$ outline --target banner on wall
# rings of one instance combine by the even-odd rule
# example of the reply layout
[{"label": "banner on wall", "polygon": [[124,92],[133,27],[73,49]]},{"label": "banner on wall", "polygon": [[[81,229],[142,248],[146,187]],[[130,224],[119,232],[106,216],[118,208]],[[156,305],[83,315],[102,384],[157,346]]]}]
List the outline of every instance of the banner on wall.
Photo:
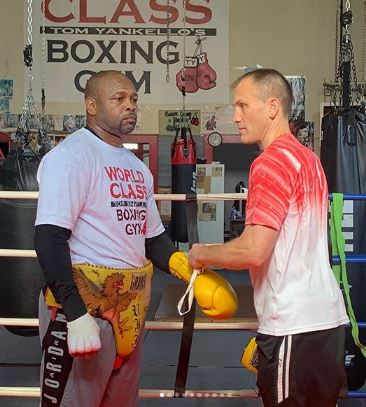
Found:
[{"label": "banner on wall", "polygon": [[202,121],[201,119],[202,130],[202,134],[208,134],[212,131],[217,131],[223,134],[228,134],[239,135],[238,125],[233,121],[234,108],[231,104],[227,106],[223,106],[217,107],[212,110],[203,110],[201,113]]},{"label": "banner on wall", "polygon": [[190,127],[193,136],[199,136],[201,133],[201,112],[198,110],[181,111],[173,110],[159,110],[159,134],[166,136],[175,136],[178,128],[179,130],[182,126],[186,127]]},{"label": "banner on wall", "polygon": [[[56,102],[80,102],[87,79],[96,71],[112,69],[122,71],[132,80],[139,92],[140,103],[182,103],[182,80],[181,71],[183,67],[185,54],[186,91],[191,103],[229,103],[228,9],[230,2],[219,0],[186,0],[186,21],[184,22],[183,0],[172,0],[169,7],[166,0],[45,0],[45,33],[43,34],[42,0],[33,0],[33,72],[34,76],[33,89],[41,89],[42,38],[45,42],[45,83],[47,101]],[[24,0],[24,27],[27,28],[27,0]],[[170,82],[167,82],[167,60],[169,68]]]}]

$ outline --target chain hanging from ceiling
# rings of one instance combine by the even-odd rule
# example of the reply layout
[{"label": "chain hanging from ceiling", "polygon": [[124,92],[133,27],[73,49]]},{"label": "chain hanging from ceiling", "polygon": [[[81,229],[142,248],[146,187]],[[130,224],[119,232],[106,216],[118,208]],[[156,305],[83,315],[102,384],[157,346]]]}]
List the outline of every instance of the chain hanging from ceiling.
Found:
[{"label": "chain hanging from ceiling", "polygon": [[[336,106],[348,107],[354,104],[363,104],[364,97],[363,86],[359,85],[357,78],[355,59],[350,27],[353,22],[353,14],[351,8],[351,4],[350,0],[346,0],[344,11],[343,4],[343,0],[340,0],[340,5],[339,10],[337,4],[336,19],[335,42],[335,76],[333,84],[324,82],[324,95],[331,97],[331,101]],[[365,14],[366,0],[364,0],[363,27],[363,40],[365,37]],[[364,60],[362,74],[364,77]],[[363,57],[365,52],[363,49]]]},{"label": "chain hanging from ceiling", "polygon": [[[24,60],[24,64],[27,71],[28,83],[28,93],[24,101],[20,121],[15,136],[15,142],[21,146],[27,146],[33,149],[38,149],[42,146],[49,148],[49,140],[40,119],[40,115],[33,97],[33,91],[32,87],[33,79],[33,16],[33,9],[32,4],[33,0],[28,0],[27,7],[27,38],[25,47],[23,51]],[[42,97],[44,97],[44,70],[42,72]],[[38,134],[36,138],[32,137],[31,130],[38,130]],[[45,43],[42,43],[42,58],[45,58]],[[44,102],[45,98],[42,99],[42,110],[44,113]],[[45,28],[43,25],[43,31]]]},{"label": "chain hanging from ceiling", "polygon": [[171,11],[170,0],[167,0],[167,15],[166,34],[166,61],[166,83],[170,83],[170,23]]}]

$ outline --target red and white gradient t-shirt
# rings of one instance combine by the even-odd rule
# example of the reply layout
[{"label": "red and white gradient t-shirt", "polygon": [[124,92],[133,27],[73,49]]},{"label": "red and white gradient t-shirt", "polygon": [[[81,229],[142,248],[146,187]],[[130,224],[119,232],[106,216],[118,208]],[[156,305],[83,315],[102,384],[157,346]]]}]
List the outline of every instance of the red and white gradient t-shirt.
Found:
[{"label": "red and white gradient t-shirt", "polygon": [[289,134],[284,134],[276,139],[252,164],[249,179],[249,190],[246,208],[246,225],[263,225],[279,231],[278,238],[271,256],[263,267],[249,270],[254,290],[254,303],[259,322],[258,332],[278,336],[332,328],[348,322],[343,298],[329,263],[327,233],[328,190],[325,176],[318,157]]}]

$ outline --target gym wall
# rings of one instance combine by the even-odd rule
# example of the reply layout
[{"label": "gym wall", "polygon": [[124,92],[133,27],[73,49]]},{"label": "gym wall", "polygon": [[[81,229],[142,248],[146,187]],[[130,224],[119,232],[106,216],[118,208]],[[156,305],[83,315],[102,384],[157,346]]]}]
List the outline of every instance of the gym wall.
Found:
[{"label": "gym wall", "polygon": [[[276,68],[286,75],[304,75],[306,79],[306,120],[315,121],[315,150],[319,153],[319,127],[320,103],[324,101],[323,90],[323,80],[330,81],[334,80],[335,58],[335,30],[337,2],[333,0],[260,0],[221,0],[229,2],[229,82],[232,83],[241,72],[233,67],[259,65]],[[14,79],[14,94],[11,104],[11,113],[21,113],[24,97],[24,82],[26,78],[23,60],[24,36],[24,4],[22,0],[11,1],[7,0],[0,0],[1,9],[0,18],[1,33],[0,38],[0,77]],[[351,29],[359,80],[361,80],[362,40],[362,2],[353,0],[351,3],[354,19]],[[146,134],[155,134],[159,132],[158,113],[159,109],[174,109],[181,108],[181,104],[171,105],[164,104],[163,99],[161,104],[142,105],[142,132]],[[84,114],[84,107],[81,98],[80,103],[55,103],[47,100],[45,113],[56,114]],[[190,103],[189,93],[186,99],[186,109],[215,108],[218,104],[213,100],[211,104],[199,105]],[[40,89],[34,89],[34,98],[40,101]],[[41,12],[35,8],[34,13]],[[228,103],[231,103],[232,92]],[[166,4],[161,0],[160,4]]]}]

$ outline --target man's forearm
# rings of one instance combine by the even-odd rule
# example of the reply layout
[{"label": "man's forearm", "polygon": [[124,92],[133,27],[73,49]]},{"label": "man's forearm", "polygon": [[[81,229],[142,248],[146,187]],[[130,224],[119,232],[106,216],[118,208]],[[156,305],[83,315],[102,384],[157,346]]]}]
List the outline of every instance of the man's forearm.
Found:
[{"label": "man's forearm", "polygon": [[147,238],[145,242],[145,249],[146,257],[156,266],[163,271],[170,273],[169,266],[169,261],[173,253],[177,251],[176,247],[166,232],[159,235],[152,238]]},{"label": "man's forearm", "polygon": [[71,235],[71,231],[60,226],[48,225],[37,225],[35,229],[35,235],[34,240],[37,257],[45,276],[47,284],[58,302],[63,306],[67,320],[71,321],[83,315],[87,312],[86,307],[81,298],[72,275],[72,266],[68,241]]},{"label": "man's forearm", "polygon": [[240,236],[224,244],[197,244],[193,245],[189,255],[191,265],[198,268],[206,266],[213,266],[235,270],[250,269],[259,267],[267,260],[273,249],[278,233],[276,230],[264,226],[256,225],[248,225]]},{"label": "man's forearm", "polygon": [[[194,244],[191,253],[198,253],[194,259],[197,263],[196,265],[192,264],[195,267],[201,267],[205,266],[210,267],[217,267],[235,270],[240,270],[254,266],[250,260],[250,253],[248,249],[246,250],[237,240],[240,238],[236,238],[224,244]],[[193,256],[189,256],[191,261]]]}]

